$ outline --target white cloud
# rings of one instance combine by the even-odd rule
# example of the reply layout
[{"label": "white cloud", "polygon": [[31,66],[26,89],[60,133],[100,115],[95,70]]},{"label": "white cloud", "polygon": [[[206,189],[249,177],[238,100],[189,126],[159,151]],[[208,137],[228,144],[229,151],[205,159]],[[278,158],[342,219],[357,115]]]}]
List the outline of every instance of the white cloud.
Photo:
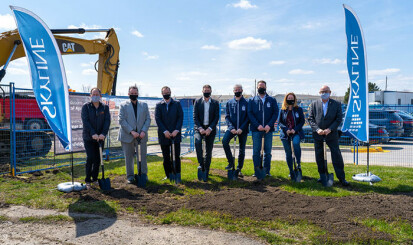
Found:
[{"label": "white cloud", "polygon": [[229,5],[235,8],[240,8],[244,9],[257,8],[257,6],[255,5],[253,5],[249,2],[251,1],[245,0],[241,0],[237,3],[234,3]]},{"label": "white cloud", "polygon": [[93,69],[86,69],[82,70],[82,75],[96,75],[97,72]]},{"label": "white cloud", "polygon": [[82,68],[83,67],[88,67],[93,66],[94,68],[95,62],[89,62],[87,63],[82,63],[80,64]]},{"label": "white cloud", "polygon": [[201,49],[208,50],[219,50],[220,48],[216,46],[212,45],[205,45],[201,47]]},{"label": "white cloud", "polygon": [[337,71],[337,73],[342,74],[346,74],[349,72],[346,70],[339,70],[341,71]]},{"label": "white cloud", "polygon": [[273,65],[281,65],[286,63],[287,62],[282,60],[278,60],[276,61],[272,61],[268,64]]},{"label": "white cloud", "polygon": [[28,69],[17,68],[13,67],[8,67],[6,71],[8,73],[12,75],[28,75],[29,73]]},{"label": "white cloud", "polygon": [[146,52],[142,52],[142,55],[145,56],[145,59],[150,60],[154,60],[159,58],[159,56],[157,55],[150,55]]},{"label": "white cloud", "polygon": [[[80,28],[87,29],[105,29],[107,28],[102,28],[102,26],[93,24],[94,25],[88,25],[84,23],[79,24],[81,25],[70,25],[69,24],[68,29],[76,29]],[[99,32],[97,35],[95,32],[92,38],[97,39],[103,39],[105,38],[107,33],[105,32]],[[85,38],[85,36],[83,36],[88,34],[87,32],[86,34],[75,34],[78,36]],[[118,29],[120,28],[116,28],[114,29]]]},{"label": "white cloud", "polygon": [[388,69],[376,70],[372,70],[368,71],[368,74],[371,76],[384,76],[389,75],[400,72],[400,69],[396,68],[386,68]]},{"label": "white cloud", "polygon": [[8,30],[6,31],[12,30],[17,28],[15,22],[15,21],[12,15],[8,14],[2,15],[0,13],[0,30]]},{"label": "white cloud", "polygon": [[234,40],[228,43],[228,47],[232,49],[238,49],[251,50],[255,50],[270,49],[271,47],[271,42],[268,41],[264,39],[250,37],[246,37],[246,38]]},{"label": "white cloud", "polygon": [[84,23],[79,24],[81,25],[70,25],[69,24],[68,29],[76,29],[80,28],[89,29],[102,29],[102,26],[98,25],[88,25]]},{"label": "white cloud", "polygon": [[321,59],[315,59],[314,62],[318,64],[342,64],[345,62],[341,60],[336,58],[337,59],[323,58]]},{"label": "white cloud", "polygon": [[289,74],[296,75],[304,75],[313,74],[314,72],[315,71],[307,70],[298,69],[294,69],[290,71],[289,70]]},{"label": "white cloud", "polygon": [[181,72],[176,78],[176,80],[185,81],[187,81],[197,79],[201,76],[205,76],[208,74],[206,73],[205,73],[197,71],[190,71],[188,72]]},{"label": "white cloud", "polygon": [[131,34],[139,38],[145,37],[143,35],[143,33],[142,35],[139,31],[135,30],[131,32]]},{"label": "white cloud", "polygon": [[293,80],[285,78],[280,78],[282,79],[274,80],[274,82],[281,83],[289,83]]}]

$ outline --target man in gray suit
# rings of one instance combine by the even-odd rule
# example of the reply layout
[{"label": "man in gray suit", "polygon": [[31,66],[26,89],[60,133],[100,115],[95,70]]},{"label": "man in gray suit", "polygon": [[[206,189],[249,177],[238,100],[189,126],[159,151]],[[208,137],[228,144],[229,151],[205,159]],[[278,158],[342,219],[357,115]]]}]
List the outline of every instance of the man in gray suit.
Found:
[{"label": "man in gray suit", "polygon": [[345,179],[344,164],[338,142],[339,136],[338,128],[341,123],[343,117],[342,112],[341,103],[330,98],[331,90],[327,85],[323,85],[319,92],[321,99],[315,101],[310,105],[308,115],[308,120],[313,132],[314,144],[316,160],[318,167],[318,171],[320,175],[325,174],[326,170],[324,164],[323,144],[324,138],[330,150],[333,166],[337,177],[343,186],[348,186],[349,184]]},{"label": "man in gray suit", "polygon": [[130,100],[120,105],[119,120],[120,127],[118,139],[121,143],[125,158],[126,172],[128,183],[134,183],[134,157],[136,146],[140,141],[141,164],[142,164],[141,170],[143,174],[147,174],[148,170],[147,165],[147,160],[146,156],[147,152],[148,130],[150,125],[150,115],[147,103],[137,101],[139,93],[137,86],[130,86],[128,93]]}]

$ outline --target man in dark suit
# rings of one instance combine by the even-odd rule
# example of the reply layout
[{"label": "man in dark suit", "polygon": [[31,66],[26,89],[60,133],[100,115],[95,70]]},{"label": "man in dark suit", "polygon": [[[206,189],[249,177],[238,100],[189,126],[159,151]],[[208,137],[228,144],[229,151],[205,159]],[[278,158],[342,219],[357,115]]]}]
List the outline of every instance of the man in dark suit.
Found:
[{"label": "man in dark suit", "polygon": [[155,113],[155,117],[156,123],[158,127],[158,140],[161,147],[163,158],[163,164],[166,178],[169,178],[170,174],[173,173],[173,168],[171,158],[171,154],[170,149],[173,140],[175,147],[175,155],[176,173],[181,173],[180,148],[181,136],[181,132],[183,121],[183,111],[180,102],[171,98],[171,92],[170,87],[164,86],[161,90],[163,98],[160,102],[156,104]]},{"label": "man in dark suit", "polygon": [[200,165],[199,168],[201,167],[201,163],[204,162],[204,157],[202,147],[203,142],[202,138],[205,137],[206,143],[206,150],[205,169],[208,177],[211,162],[212,152],[215,137],[216,133],[216,128],[219,118],[219,102],[211,98],[210,98],[212,90],[210,85],[203,85],[203,97],[197,100],[194,105],[194,110],[193,114],[195,135],[195,145],[197,156],[198,161]]},{"label": "man in dark suit", "polygon": [[342,120],[342,112],[341,103],[332,99],[330,99],[331,91],[329,87],[323,84],[319,92],[321,99],[314,102],[309,106],[308,120],[313,132],[316,161],[318,166],[318,171],[320,175],[325,174],[326,170],[324,165],[323,142],[324,137],[330,150],[334,169],[337,177],[343,186],[348,186],[349,184],[345,179],[344,164],[338,142],[339,138],[338,128]]}]

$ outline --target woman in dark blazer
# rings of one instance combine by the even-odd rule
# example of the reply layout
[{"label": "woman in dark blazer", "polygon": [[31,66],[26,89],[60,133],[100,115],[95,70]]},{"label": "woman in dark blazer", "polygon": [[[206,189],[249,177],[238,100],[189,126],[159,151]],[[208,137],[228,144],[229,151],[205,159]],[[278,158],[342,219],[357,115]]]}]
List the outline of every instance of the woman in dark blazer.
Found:
[{"label": "woman in dark blazer", "polygon": [[293,170],[292,155],[291,141],[292,139],[296,159],[299,171],[301,171],[301,153],[300,142],[304,137],[304,133],[302,129],[305,122],[305,119],[302,108],[297,105],[297,101],[296,97],[294,93],[290,92],[285,97],[283,101],[282,106],[279,117],[280,135],[281,140],[283,144],[286,155],[286,160],[290,171],[290,175],[291,179],[295,179],[295,175]]}]

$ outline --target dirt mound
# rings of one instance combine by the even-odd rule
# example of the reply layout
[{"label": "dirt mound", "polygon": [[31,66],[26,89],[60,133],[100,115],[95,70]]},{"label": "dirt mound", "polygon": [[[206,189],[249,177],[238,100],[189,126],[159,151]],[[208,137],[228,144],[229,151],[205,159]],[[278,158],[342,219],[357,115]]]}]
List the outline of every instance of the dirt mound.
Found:
[{"label": "dirt mound", "polygon": [[[321,227],[326,230],[325,240],[339,242],[357,239],[366,242],[373,238],[376,239],[391,240],[388,234],[373,231],[357,223],[356,218],[361,219],[370,218],[392,220],[400,218],[406,219],[413,224],[413,193],[400,194],[396,195],[372,194],[335,198],[337,197],[311,197],[295,193],[286,192],[277,187],[279,180],[273,179],[263,182],[257,182],[251,177],[244,177],[245,187],[240,188],[230,188],[222,187],[222,183],[206,183],[195,181],[184,184],[202,190],[206,193],[202,195],[183,196],[183,187],[177,188],[169,184],[149,186],[145,189],[138,188],[134,185],[127,184],[124,177],[117,177],[112,180],[113,191],[101,192],[97,189],[80,193],[67,193],[65,197],[72,197],[79,196],[83,201],[94,200],[115,200],[125,208],[132,207],[136,210],[144,210],[150,214],[157,215],[171,212],[183,208],[201,211],[216,211],[241,218],[248,217],[258,220],[268,220],[277,219],[286,220],[294,223],[302,220],[306,220]],[[225,171],[213,171],[214,174],[224,175]]]}]

